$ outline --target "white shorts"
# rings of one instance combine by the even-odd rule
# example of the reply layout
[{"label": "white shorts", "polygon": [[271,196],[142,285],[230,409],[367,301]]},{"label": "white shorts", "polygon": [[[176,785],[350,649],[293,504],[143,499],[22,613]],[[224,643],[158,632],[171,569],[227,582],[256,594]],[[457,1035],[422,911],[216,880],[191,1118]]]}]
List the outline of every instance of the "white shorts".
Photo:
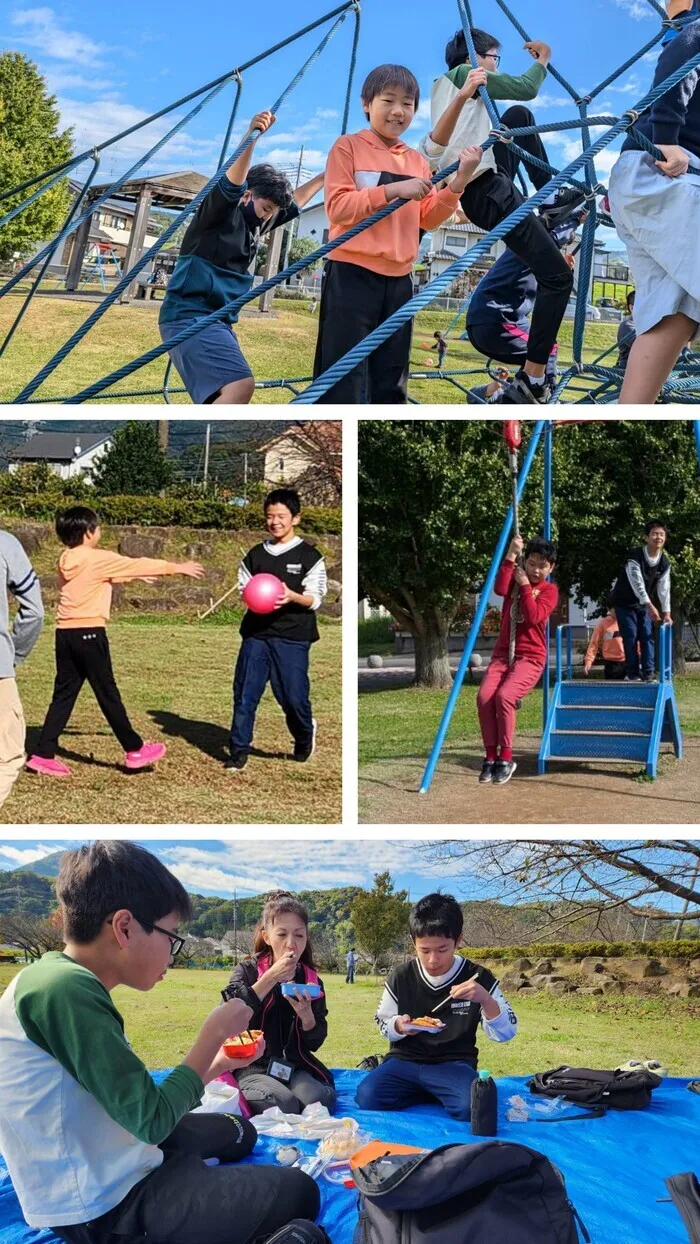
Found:
[{"label": "white shorts", "polygon": [[611,211],[619,237],[625,243],[636,290],[634,317],[637,334],[647,332],[668,316],[683,313],[699,325],[694,337],[700,336],[700,248],[697,243],[700,220],[700,176],[689,173],[672,179],[660,172],[650,155],[644,152],[631,150],[623,152],[611,172],[609,191]]}]

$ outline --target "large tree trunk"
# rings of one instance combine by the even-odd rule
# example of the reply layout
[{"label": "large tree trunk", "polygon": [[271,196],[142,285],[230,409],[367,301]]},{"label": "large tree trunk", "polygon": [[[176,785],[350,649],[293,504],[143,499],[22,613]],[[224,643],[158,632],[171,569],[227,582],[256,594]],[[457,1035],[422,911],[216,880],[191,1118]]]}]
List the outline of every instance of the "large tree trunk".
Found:
[{"label": "large tree trunk", "polygon": [[449,688],[452,684],[452,677],[449,662],[447,636],[433,624],[431,619],[426,618],[422,633],[414,635],[415,649],[415,685],[420,686],[438,688]]}]

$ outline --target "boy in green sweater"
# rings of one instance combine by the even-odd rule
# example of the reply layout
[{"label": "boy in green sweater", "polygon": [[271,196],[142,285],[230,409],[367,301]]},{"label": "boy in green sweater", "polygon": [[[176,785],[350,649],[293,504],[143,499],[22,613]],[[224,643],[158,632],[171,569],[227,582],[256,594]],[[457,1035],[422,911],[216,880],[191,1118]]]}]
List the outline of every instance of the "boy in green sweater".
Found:
[{"label": "boy in green sweater", "polygon": [[[460,29],[446,47],[447,72],[434,81],[431,97],[432,130],[419,144],[433,171],[454,163],[456,152],[466,146],[483,146],[493,125],[478,89],[484,86],[490,99],[534,100],[545,79],[552,49],[540,40],[524,44],[535,63],[519,77],[499,72],[500,44],[495,37],[477,28],[471,31],[479,64],[471,66],[464,32]],[[545,372],[573,286],[574,275],[549,231],[568,217],[585,201],[582,193],[564,186],[553,193],[537,214],[532,212],[504,238],[507,245],[534,273],[538,286],[525,364],[505,389],[503,403],[546,403],[553,392]],[[526,200],[513,183],[521,162],[510,143],[498,142],[486,151],[461,197],[461,207],[467,219],[489,232]],[[507,109],[500,121],[510,129],[536,124],[531,110],[518,104]],[[541,161],[549,162],[539,134],[517,137],[517,144]],[[538,191],[550,180],[550,173],[527,162],[526,172]]]},{"label": "boy in green sweater", "polygon": [[[0,1000],[0,1146],[26,1221],[31,1228],[48,1228],[69,1244],[109,1244],[147,1240],[157,1244],[244,1244],[267,1239],[294,1220],[315,1220],[320,1205],[316,1183],[301,1171],[269,1166],[231,1166],[252,1151],[257,1138],[252,1124],[235,1115],[190,1113],[200,1103],[206,1082],[248,1063],[228,1060],[220,1049],[225,1039],[245,1031],[253,1012],[238,999],[220,1005],[208,1016],[187,1055],[157,1085],[129,1044],[111,992],[118,984],[147,992],[162,980],[185,940],[177,925],[192,918],[189,897],[179,882],[156,857],[140,846],[124,841],[87,844],[64,854],[56,886],[66,942],[63,952],[50,952],[15,976]],[[309,1240],[324,1239],[323,1233],[309,1222]],[[213,1157],[222,1165],[204,1165]]]}]

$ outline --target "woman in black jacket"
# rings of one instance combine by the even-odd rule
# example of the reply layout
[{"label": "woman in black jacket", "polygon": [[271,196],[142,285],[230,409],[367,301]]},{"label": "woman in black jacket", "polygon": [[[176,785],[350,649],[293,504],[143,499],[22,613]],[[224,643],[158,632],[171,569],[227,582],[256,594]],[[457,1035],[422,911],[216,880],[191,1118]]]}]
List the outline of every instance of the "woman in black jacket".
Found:
[{"label": "woman in black jacket", "polygon": [[[226,994],[243,1000],[253,1011],[251,1026],[264,1032],[265,1051],[259,1060],[236,1073],[236,1079],[252,1113],[257,1114],[274,1105],[286,1113],[299,1113],[308,1105],[318,1102],[332,1112],[337,1101],[332,1073],[314,1055],[327,1037],[327,1009],[325,995],[311,1001],[303,989],[304,985],[324,985],[315,972],[308,930],[308,914],[303,905],[288,892],[276,892],[269,897],[255,932],[254,955],[234,967]],[[289,981],[301,986],[298,997],[283,997],[280,986]]]}]

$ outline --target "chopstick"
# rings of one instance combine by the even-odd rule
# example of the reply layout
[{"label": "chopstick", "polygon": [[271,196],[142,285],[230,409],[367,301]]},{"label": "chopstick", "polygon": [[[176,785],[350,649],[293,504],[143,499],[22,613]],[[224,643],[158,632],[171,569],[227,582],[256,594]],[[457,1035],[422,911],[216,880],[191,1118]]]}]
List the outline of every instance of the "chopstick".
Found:
[{"label": "chopstick", "polygon": [[[433,1014],[439,1010],[448,1002],[453,1000],[451,992],[447,997],[436,1006],[429,1014]],[[471,983],[478,979],[479,972],[477,971],[466,983]]]}]

